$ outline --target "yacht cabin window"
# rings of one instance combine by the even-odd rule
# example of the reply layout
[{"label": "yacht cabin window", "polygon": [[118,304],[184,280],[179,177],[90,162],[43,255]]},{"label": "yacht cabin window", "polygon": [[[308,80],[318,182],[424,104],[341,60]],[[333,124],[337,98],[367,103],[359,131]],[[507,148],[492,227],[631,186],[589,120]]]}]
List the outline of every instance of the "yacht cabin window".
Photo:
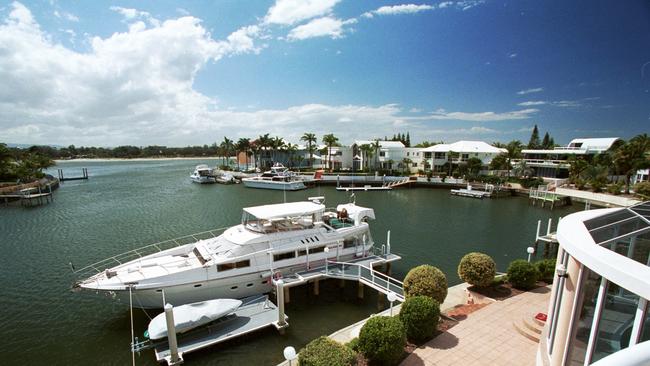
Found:
[{"label": "yacht cabin window", "polygon": [[263,233],[270,233],[287,231],[308,229],[314,227],[315,215],[312,214],[306,215],[299,215],[287,217],[281,217],[269,219],[261,219],[244,212],[242,219],[242,223],[246,229],[254,232]]},{"label": "yacht cabin window", "polygon": [[294,258],[296,257],[296,255],[295,251],[291,251],[291,252],[280,253],[278,254],[274,254],[273,259],[274,257],[274,261],[279,261]]},{"label": "yacht cabin window", "polygon": [[232,263],[228,263],[218,264],[217,267],[218,272],[226,271],[228,270],[242,268],[249,267],[250,265],[250,260],[245,260],[241,261]]}]

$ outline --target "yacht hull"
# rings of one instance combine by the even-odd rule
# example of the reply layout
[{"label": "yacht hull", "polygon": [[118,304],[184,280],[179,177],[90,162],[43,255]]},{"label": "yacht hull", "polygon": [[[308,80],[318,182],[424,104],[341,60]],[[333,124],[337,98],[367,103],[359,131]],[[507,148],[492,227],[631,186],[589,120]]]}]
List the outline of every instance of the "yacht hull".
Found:
[{"label": "yacht hull", "polygon": [[191,180],[196,183],[203,184],[205,184],[216,183],[216,179],[215,177],[207,176],[201,176],[197,177],[195,176],[191,176]]}]

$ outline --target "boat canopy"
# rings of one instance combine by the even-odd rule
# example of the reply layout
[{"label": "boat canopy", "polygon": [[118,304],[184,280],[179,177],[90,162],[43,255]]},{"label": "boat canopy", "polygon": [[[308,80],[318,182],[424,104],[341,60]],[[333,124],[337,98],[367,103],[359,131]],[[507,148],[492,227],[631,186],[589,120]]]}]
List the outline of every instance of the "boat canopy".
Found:
[{"label": "boat canopy", "polygon": [[345,209],[349,218],[354,221],[354,225],[358,225],[366,219],[366,218],[371,219],[375,219],[374,209],[367,208],[355,205],[354,203],[349,203],[347,204],[341,204],[337,206],[337,211],[341,212]]},{"label": "boat canopy", "polygon": [[306,216],[321,212],[325,209],[325,205],[311,202],[294,202],[290,203],[276,204],[243,208],[243,211],[259,219],[268,220],[298,216]]}]

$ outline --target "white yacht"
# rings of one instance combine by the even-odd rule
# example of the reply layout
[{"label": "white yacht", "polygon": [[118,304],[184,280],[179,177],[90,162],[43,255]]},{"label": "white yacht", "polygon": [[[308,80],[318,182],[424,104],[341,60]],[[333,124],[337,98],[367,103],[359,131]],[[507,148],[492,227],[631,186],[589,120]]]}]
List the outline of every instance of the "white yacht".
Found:
[{"label": "white yacht", "polygon": [[[133,306],[144,308],[162,308],[163,289],[166,302],[178,305],[218,298],[240,298],[269,292],[272,288],[272,278],[285,277],[316,266],[323,266],[326,259],[344,261],[372,255],[373,241],[371,237],[367,220],[375,217],[373,209],[361,207],[353,203],[339,205],[336,209],[328,209],[321,203],[322,197],[315,197],[309,201],[267,205],[244,208],[241,224],[227,229],[220,235],[179,246],[177,240],[173,240],[176,246],[170,249],[162,250],[164,246],[160,243],[110,258],[80,269],[76,274],[95,273],[89,277],[75,284],[74,288],[104,293],[122,302],[129,303],[129,291],[133,293]],[[148,250],[154,254],[145,255]]]},{"label": "white yacht", "polygon": [[242,181],[246,187],[255,188],[272,189],[289,191],[293,191],[307,188],[303,180],[285,167],[282,164],[276,163],[271,169],[256,177],[243,178]]},{"label": "white yacht", "polygon": [[190,176],[191,180],[194,182],[203,184],[204,183],[216,183],[216,177],[212,175],[212,170],[207,165],[201,164],[203,165],[197,165],[194,171]]}]

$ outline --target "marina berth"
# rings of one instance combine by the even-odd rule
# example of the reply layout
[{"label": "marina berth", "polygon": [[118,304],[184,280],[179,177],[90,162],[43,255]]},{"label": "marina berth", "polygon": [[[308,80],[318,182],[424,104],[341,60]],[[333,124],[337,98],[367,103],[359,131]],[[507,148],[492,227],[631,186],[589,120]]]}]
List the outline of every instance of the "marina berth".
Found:
[{"label": "marina berth", "polygon": [[[175,306],[195,302],[221,298],[240,298],[267,293],[272,289],[271,279],[275,277],[285,277],[324,263],[327,258],[340,262],[372,255],[373,242],[367,221],[375,218],[374,210],[351,203],[339,205],[336,209],[327,209],[319,197],[309,201],[258,206],[244,208],[241,224],[229,228],[220,235],[173,247],[146,255],[144,249],[104,260],[76,271],[81,274],[93,271],[92,275],[76,283],[75,288],[104,294],[124,303],[129,303],[129,291],[133,296],[133,306],[144,308],[161,308],[163,291],[166,301]],[[146,247],[163,249],[161,244]],[[129,254],[137,258],[127,261]],[[181,243],[173,239],[172,243]]]}]

